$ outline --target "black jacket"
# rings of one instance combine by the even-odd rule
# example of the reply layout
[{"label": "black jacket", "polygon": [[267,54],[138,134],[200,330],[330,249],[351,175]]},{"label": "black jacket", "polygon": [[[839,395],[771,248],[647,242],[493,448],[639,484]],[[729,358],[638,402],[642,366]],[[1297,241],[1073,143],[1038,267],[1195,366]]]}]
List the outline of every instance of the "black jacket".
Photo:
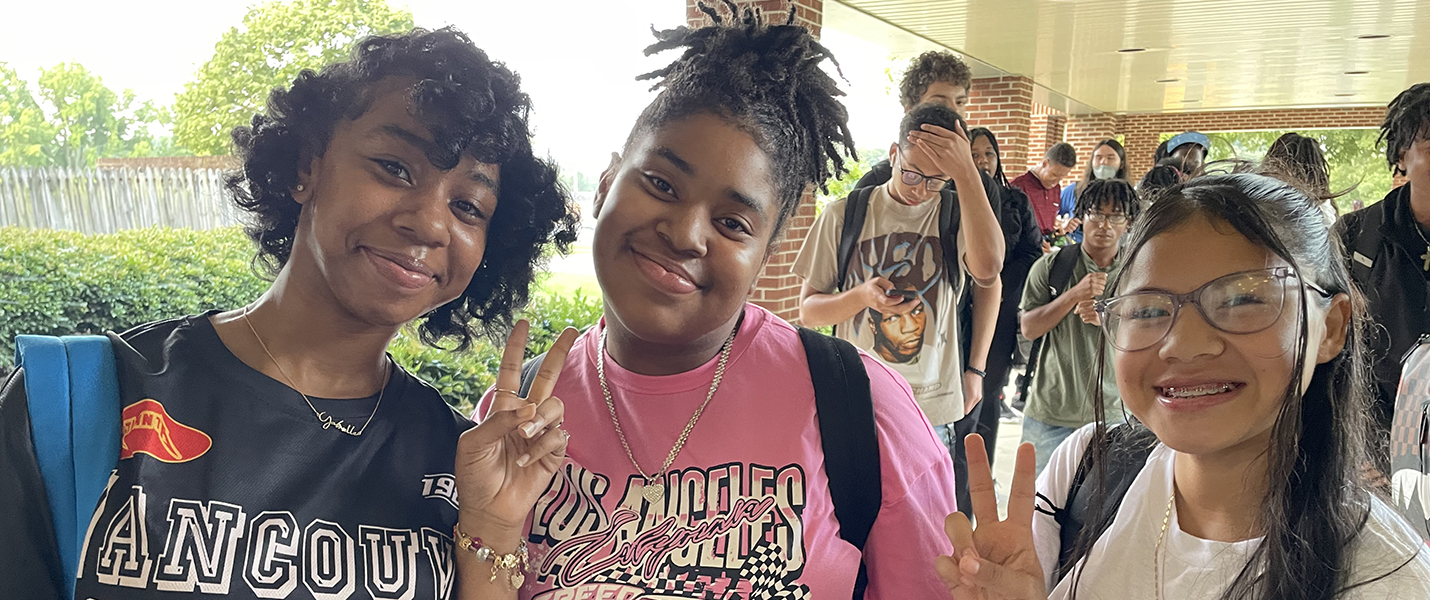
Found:
[{"label": "black jacket", "polygon": [[[1389,428],[1401,372],[1401,358],[1415,343],[1420,335],[1430,331],[1430,309],[1426,306],[1430,295],[1422,258],[1427,246],[1414,229],[1417,225],[1410,208],[1410,185],[1406,184],[1390,192],[1382,202],[1343,216],[1334,229],[1343,242],[1352,278],[1366,296],[1370,315],[1375,324],[1367,343],[1373,352],[1374,373],[1377,384],[1376,416],[1383,429]],[[1357,242],[1371,227],[1379,230],[1382,239],[1367,280],[1363,263],[1356,263]]]}]

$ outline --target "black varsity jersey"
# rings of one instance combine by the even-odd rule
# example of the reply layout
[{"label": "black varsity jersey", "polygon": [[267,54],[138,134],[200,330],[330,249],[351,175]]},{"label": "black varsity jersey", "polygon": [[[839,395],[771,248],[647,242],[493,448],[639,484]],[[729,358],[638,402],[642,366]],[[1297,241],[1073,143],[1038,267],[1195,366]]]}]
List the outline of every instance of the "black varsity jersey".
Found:
[{"label": "black varsity jersey", "polygon": [[455,579],[452,532],[458,514],[453,465],[457,439],[472,423],[448,407],[434,390],[396,366],[381,397],[346,400],[311,399],[318,409],[359,428],[370,413],[373,418],[359,438],[321,425],[302,395],[239,361],[220,340],[206,314],[151,324],[114,337],[122,403],[122,442],[118,466],[87,529],[75,597],[108,600],[169,597],[278,598],[331,600],[449,598]]}]

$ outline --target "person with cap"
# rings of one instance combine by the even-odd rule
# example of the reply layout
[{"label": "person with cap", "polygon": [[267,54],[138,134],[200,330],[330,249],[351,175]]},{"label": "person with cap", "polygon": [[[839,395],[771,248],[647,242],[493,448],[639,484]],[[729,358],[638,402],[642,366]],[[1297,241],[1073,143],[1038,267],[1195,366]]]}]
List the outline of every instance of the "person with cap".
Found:
[{"label": "person with cap", "polygon": [[[1204,134],[1193,131],[1189,131],[1174,136],[1166,142],[1167,157],[1175,160],[1181,173],[1191,175],[1198,173],[1203,165],[1210,147],[1209,138]],[[1159,164],[1166,159],[1158,160]]]}]

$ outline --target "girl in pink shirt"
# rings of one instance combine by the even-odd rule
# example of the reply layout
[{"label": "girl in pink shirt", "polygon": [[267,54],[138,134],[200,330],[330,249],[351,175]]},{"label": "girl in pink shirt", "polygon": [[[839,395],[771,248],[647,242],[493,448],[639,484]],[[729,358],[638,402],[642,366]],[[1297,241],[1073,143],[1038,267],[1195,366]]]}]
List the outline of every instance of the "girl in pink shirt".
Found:
[{"label": "girl in pink shirt", "polygon": [[[955,509],[952,464],[900,376],[860,352],[869,381],[880,459],[882,504],[862,553],[841,537],[830,493],[809,365],[797,330],[765,309],[746,302],[806,190],[843,170],[842,149],[853,150],[836,84],[817,64],[828,54],[802,27],[765,25],[749,10],[710,27],[660,32],[650,51],[683,48],[683,56],[652,75],[662,93],[640,116],[618,160],[600,177],[593,256],[606,304],[602,322],[576,339],[568,357],[559,347],[546,360],[565,360],[554,386],[540,376],[530,396],[543,397],[547,388],[566,403],[562,427],[570,433],[564,461],[535,460],[513,470],[498,498],[530,497],[535,507],[527,513],[499,501],[482,508],[481,537],[511,546],[517,536],[527,545],[529,565],[517,593],[521,599],[630,598],[947,598],[934,569],[934,557],[953,550],[940,530],[944,516]],[[522,406],[508,372],[478,412]],[[549,464],[553,476],[528,492],[512,491]],[[499,482],[478,486],[473,473],[462,484],[488,496]],[[862,560],[868,585],[855,593]],[[463,511],[469,511],[467,489],[460,487]]]}]

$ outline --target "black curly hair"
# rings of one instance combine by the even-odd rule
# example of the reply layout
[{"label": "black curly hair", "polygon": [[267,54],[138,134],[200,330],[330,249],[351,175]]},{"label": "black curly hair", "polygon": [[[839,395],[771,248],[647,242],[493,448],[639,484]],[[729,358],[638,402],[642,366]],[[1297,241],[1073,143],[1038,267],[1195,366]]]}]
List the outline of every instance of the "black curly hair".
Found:
[{"label": "black curly hair", "polygon": [[844,156],[854,157],[854,143],[847,124],[847,110],[836,98],[843,95],[835,81],[818,66],[826,58],[838,66],[832,55],[802,27],[793,25],[794,11],[785,25],[766,25],[759,9],[747,7],[742,10],[727,0],[728,17],[702,2],[697,7],[711,18],[713,25],[699,28],[682,27],[653,33],[659,41],[645,49],[646,55],[683,47],[686,51],[667,67],[639,76],[639,80],[658,79],[652,88],[661,90],[657,98],[641,113],[625,145],[628,150],[637,138],[661,126],[702,112],[717,115],[750,134],[773,163],[780,209],[770,242],[777,241],[807,186],[816,185],[823,189],[827,180],[845,173]]},{"label": "black curly hair", "polygon": [[466,155],[500,167],[501,184],[490,230],[482,262],[462,296],[425,314],[418,331],[424,342],[435,345],[445,337],[457,340],[457,349],[465,349],[476,335],[496,336],[509,327],[514,313],[527,302],[530,286],[549,244],[564,252],[575,239],[579,221],[553,164],[533,156],[528,119],[530,100],[520,88],[520,77],[498,62],[493,61],[464,34],[450,27],[432,31],[418,28],[399,35],[369,37],[355,44],[349,60],[328,65],[319,72],[303,70],[288,89],[276,88],[269,97],[266,113],[253,116],[250,126],[234,128],[232,138],[243,169],[228,176],[225,184],[236,205],[250,214],[246,232],[259,246],[255,264],[275,276],[289,259],[302,206],[290,196],[302,165],[325,153],[338,123],[359,118],[372,105],[378,82],[395,77],[416,79],[410,90],[409,112],[432,133],[436,144],[426,157],[439,169],[450,170]]},{"label": "black curly hair", "polygon": [[967,64],[953,54],[943,51],[927,51],[912,59],[900,83],[900,100],[904,108],[908,109],[918,104],[930,85],[937,82],[944,82],[963,87],[965,91],[971,91],[971,71]]},{"label": "black curly hair", "polygon": [[1419,83],[1400,93],[1388,106],[1385,120],[1380,128],[1380,133],[1377,143],[1384,142],[1386,146],[1386,156],[1389,166],[1397,174],[1403,174],[1398,166],[1402,154],[1418,141],[1430,138],[1430,83]]}]

